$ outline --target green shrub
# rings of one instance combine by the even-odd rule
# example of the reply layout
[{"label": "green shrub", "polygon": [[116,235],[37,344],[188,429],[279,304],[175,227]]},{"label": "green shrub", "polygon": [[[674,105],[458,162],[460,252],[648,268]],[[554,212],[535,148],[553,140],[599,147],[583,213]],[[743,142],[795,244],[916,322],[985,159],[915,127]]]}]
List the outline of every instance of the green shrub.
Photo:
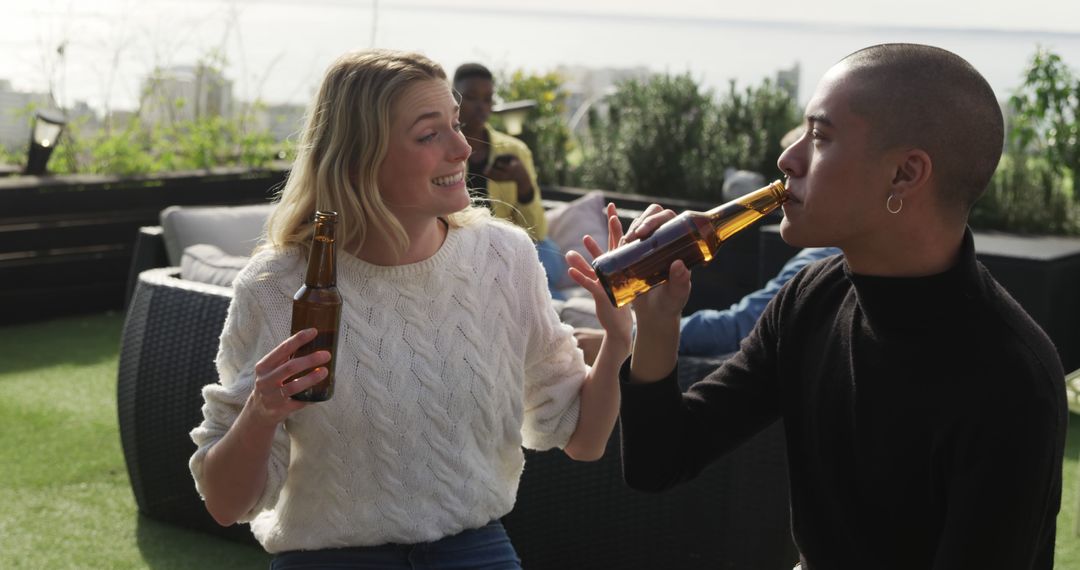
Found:
[{"label": "green shrub", "polygon": [[[194,119],[165,119],[151,123],[137,114],[120,125],[108,119],[99,127],[88,125],[87,117],[77,117],[68,123],[49,162],[49,171],[56,174],[86,173],[127,176],[227,166],[262,168],[275,159],[290,159],[294,154],[295,142],[276,142],[268,129],[251,127],[255,111],[266,109],[264,104],[257,102],[239,114],[229,117],[196,112]],[[185,99],[165,100],[150,87],[143,95],[143,104],[152,103],[179,113],[189,106]],[[218,52],[212,52],[200,61],[200,66],[220,74],[225,62]],[[19,165],[26,164],[26,149],[19,152],[1,151],[0,160]],[[36,110],[33,104],[15,112],[29,123]]]},{"label": "green shrub", "polygon": [[[1080,80],[1059,56],[1040,47],[1036,52],[1025,74],[1025,82],[1009,100],[1009,106],[1012,113],[1012,124],[1009,134],[1009,146],[1019,151],[1030,151],[1044,154],[1051,169],[1058,174],[1080,170]],[[1080,196],[1073,197],[1080,200]]]},{"label": "green shrub", "polygon": [[1036,52],[1024,74],[1025,81],[1008,101],[1009,116],[1005,153],[986,193],[974,206],[971,215],[971,225],[977,229],[1058,235],[1080,235],[1080,196],[1075,187],[1075,177],[1080,168],[1080,80],[1059,56],[1041,48]]},{"label": "green shrub", "polygon": [[740,93],[736,91],[735,82],[731,80],[727,96],[720,100],[717,110],[717,119],[713,129],[713,147],[717,149],[714,159],[725,165],[740,169],[750,170],[764,174],[770,180],[779,175],[777,162],[783,149],[779,143],[786,133],[801,122],[800,110],[788,93],[775,86],[770,80],[766,79],[759,86],[746,88]]},{"label": "green shrub", "polygon": [[721,200],[725,168],[754,170],[769,176],[776,172],[776,161],[781,151],[779,141],[790,128],[798,123],[798,110],[790,96],[767,81],[757,87],[737,91],[733,81],[725,96],[717,99],[710,90],[702,90],[689,74],[675,76],[659,75],[646,80],[631,80],[619,84],[615,93],[607,99],[608,109],[606,117],[592,110],[589,115],[589,133],[584,144],[584,160],[579,173],[581,185],[633,193],[717,202]]},{"label": "green shrub", "polygon": [[590,134],[587,140],[581,174],[582,183],[586,186],[610,189],[623,192],[665,196],[695,196],[706,193],[713,177],[701,175],[712,164],[708,157],[709,124],[712,102],[709,92],[703,93],[689,74],[675,76],[658,76],[646,81],[632,80],[621,83],[614,94],[609,97],[607,118],[591,113],[589,117]]},{"label": "green shrub", "polygon": [[1011,151],[1004,156],[985,194],[975,205],[971,213],[970,224],[976,229],[1007,231],[1016,233],[1062,235],[1080,235],[1080,209],[1069,197],[1073,192],[1073,177],[1056,172],[1048,159]]},{"label": "green shrub", "polygon": [[[531,75],[519,70],[497,80],[497,93],[503,101],[535,100],[538,106],[531,110],[519,138],[528,145],[533,154],[539,183],[543,185],[567,185],[573,183],[567,158],[574,148],[564,119],[566,94],[561,88],[563,80],[557,73]],[[492,127],[502,130],[500,118],[492,116]]]},{"label": "green shrub", "polygon": [[153,125],[146,124],[137,117],[121,125],[112,125],[93,131],[86,129],[84,121],[78,120],[68,125],[49,163],[49,170],[55,174],[78,173],[120,175],[125,176],[226,166],[264,167],[273,160],[292,155],[292,144],[274,142],[270,132],[244,128],[242,117],[226,118],[218,116],[207,116],[198,119]]}]

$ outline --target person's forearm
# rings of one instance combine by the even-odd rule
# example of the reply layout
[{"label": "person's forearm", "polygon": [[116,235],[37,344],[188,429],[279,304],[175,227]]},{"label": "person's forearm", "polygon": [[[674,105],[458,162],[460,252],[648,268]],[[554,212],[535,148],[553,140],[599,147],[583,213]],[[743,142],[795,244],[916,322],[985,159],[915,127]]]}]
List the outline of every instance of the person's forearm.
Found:
[{"label": "person's forearm", "polygon": [[634,340],[630,371],[630,380],[634,383],[654,382],[662,379],[669,375],[676,365],[679,340],[680,317],[651,319],[639,314],[637,325],[637,332]]},{"label": "person's forearm", "polygon": [[629,349],[625,346],[617,346],[620,342],[611,340],[609,335],[605,335],[593,365],[587,374],[580,393],[580,407],[578,424],[568,443],[564,448],[564,452],[573,459],[581,461],[593,461],[602,457],[618,416],[620,401],[618,381],[618,371]]},{"label": "person's forearm", "polygon": [[518,203],[525,204],[532,202],[531,201],[535,198],[536,192],[535,186],[530,178],[527,177],[516,181]]},{"label": "person's forearm", "polygon": [[684,436],[683,429],[684,418],[681,413],[681,399],[674,369],[667,379],[646,383],[631,382],[628,361],[621,372],[620,401],[621,455],[624,479],[631,488],[648,492],[658,492],[671,487],[689,476],[684,470],[684,452],[688,451],[684,443],[705,436],[692,431],[689,437]]},{"label": "person's forearm", "polygon": [[207,509],[215,520],[223,526],[231,525],[252,508],[265,488],[271,447],[277,426],[259,422],[245,407],[224,437],[211,447],[206,456],[203,467],[202,489]]},{"label": "person's forearm", "polygon": [[730,353],[737,350],[741,339],[738,319],[742,317],[731,310],[700,309],[689,316],[680,319],[679,355],[702,356],[715,356]]}]

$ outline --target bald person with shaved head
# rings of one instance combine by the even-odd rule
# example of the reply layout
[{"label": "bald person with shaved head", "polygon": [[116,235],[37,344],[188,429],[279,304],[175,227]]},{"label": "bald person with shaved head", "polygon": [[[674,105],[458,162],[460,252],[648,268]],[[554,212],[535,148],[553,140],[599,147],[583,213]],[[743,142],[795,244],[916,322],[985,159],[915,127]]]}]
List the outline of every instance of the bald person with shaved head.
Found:
[{"label": "bald person with shaved head", "polygon": [[[636,300],[637,330],[633,354],[621,370],[621,423],[625,480],[634,488],[658,492],[687,480],[767,426],[782,418],[786,433],[793,533],[802,570],[871,569],[1052,569],[1067,413],[1062,365],[1048,337],[976,259],[967,215],[988,185],[1002,153],[1004,127],[998,100],[982,75],[961,57],[940,48],[905,43],[872,46],[850,55],[826,72],[805,112],[805,133],[785,150],[777,163],[787,176],[791,198],[783,207],[782,238],[794,247],[839,247],[844,254],[810,264],[780,290],[734,356],[682,395],[676,383],[679,315],[689,293],[689,271],[679,261],[672,264],[670,281]],[[625,242],[646,236],[675,214],[653,205],[629,227]]]}]

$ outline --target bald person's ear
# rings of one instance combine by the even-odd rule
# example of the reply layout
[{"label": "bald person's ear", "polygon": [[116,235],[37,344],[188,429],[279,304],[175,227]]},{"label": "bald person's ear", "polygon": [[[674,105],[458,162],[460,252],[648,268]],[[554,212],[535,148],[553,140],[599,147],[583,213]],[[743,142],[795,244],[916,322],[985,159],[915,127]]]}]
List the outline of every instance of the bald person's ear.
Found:
[{"label": "bald person's ear", "polygon": [[927,186],[932,174],[933,166],[929,156],[924,150],[913,148],[901,152],[897,158],[895,173],[891,184],[893,195],[899,198],[904,198],[918,192]]}]

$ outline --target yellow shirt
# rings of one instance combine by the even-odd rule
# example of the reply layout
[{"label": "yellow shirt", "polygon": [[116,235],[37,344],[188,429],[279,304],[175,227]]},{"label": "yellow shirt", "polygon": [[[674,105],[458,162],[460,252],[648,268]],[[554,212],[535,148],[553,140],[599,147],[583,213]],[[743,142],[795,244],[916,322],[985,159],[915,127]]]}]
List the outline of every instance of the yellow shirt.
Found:
[{"label": "yellow shirt", "polygon": [[541,200],[537,178],[531,152],[525,143],[516,138],[493,129],[485,124],[491,148],[484,168],[490,167],[497,156],[505,154],[513,155],[521,161],[528,174],[535,191],[532,200],[524,204],[518,202],[518,190],[516,182],[488,180],[488,194],[491,201],[491,208],[494,215],[511,221],[525,229],[534,241],[542,241],[547,235],[547,225]]}]

